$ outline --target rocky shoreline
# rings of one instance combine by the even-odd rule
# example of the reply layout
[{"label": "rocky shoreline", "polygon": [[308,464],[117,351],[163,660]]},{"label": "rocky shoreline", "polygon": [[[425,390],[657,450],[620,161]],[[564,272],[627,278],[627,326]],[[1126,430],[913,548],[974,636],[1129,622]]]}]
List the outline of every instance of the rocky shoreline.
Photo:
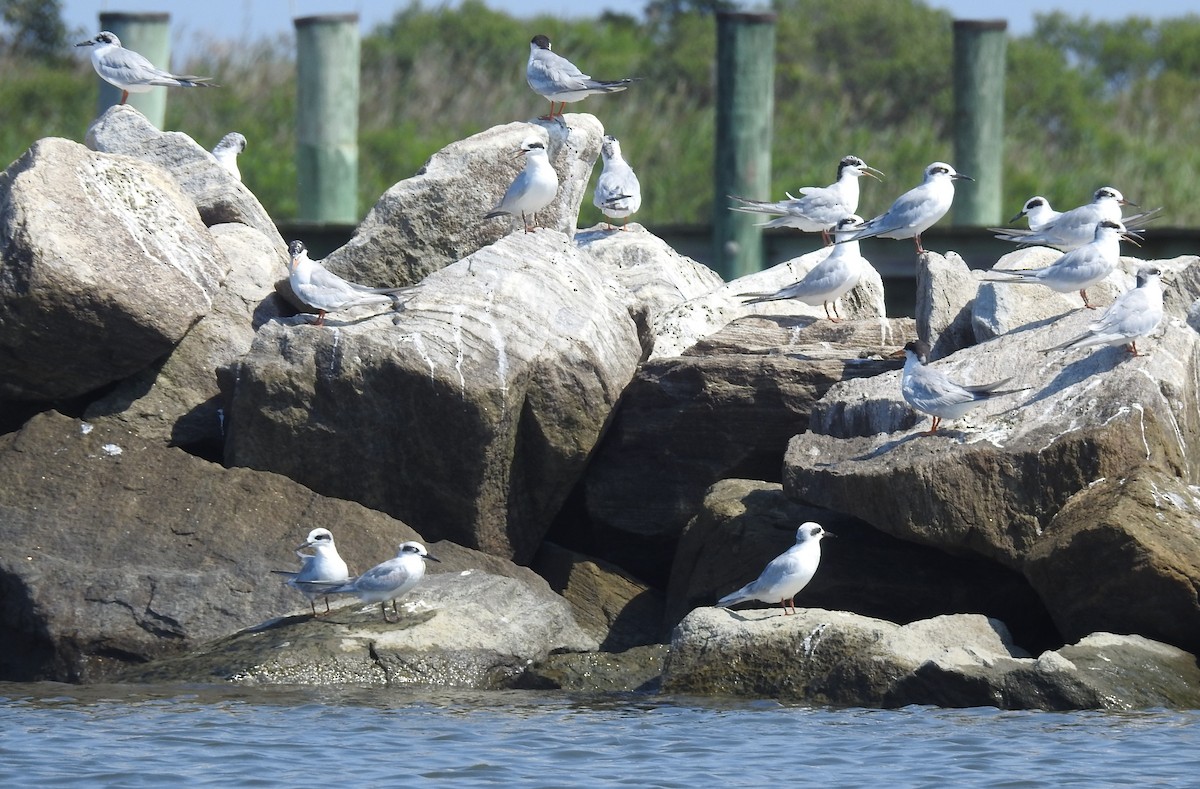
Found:
[{"label": "rocky shoreline", "polygon": [[[157,132],[131,107],[112,107],[89,130],[86,144],[42,139],[0,176],[0,588],[0,628],[11,648],[0,656],[0,680],[382,684],[750,696],[839,706],[974,705],[1041,709],[1200,707],[1200,453],[1199,259],[1155,261],[1167,276],[1167,320],[1136,359],[1120,348],[1041,354],[1092,319],[1070,296],[981,282],[955,253],[919,256],[916,319],[886,318],[877,273],[841,300],[842,324],[794,301],[744,306],[736,295],[790,284],[827,254],[823,249],[729,284],[633,223],[627,231],[574,228],[603,130],[591,115],[498,127],[449,146],[383,196],[349,243],[324,261],[337,274],[374,286],[416,285],[395,309],[363,308],[311,325],[286,286],[286,244],[252,194],[184,134]],[[443,561],[403,600],[400,624],[383,624],[376,607],[350,601],[319,618],[269,571],[294,568],[293,546],[314,526],[332,529],[352,570],[361,571],[394,554],[398,542],[421,539]],[[982,406],[931,437],[900,397],[897,350],[920,333],[955,380],[1014,379],[1022,394]],[[710,606],[789,545],[803,520],[816,520],[839,535],[791,617],[774,608],[722,610]],[[530,133],[543,134],[562,187],[535,234],[479,218],[513,176],[508,154]],[[1038,247],[1008,254],[998,265],[1035,265],[1053,252]],[[1089,294],[1102,305],[1128,285],[1120,271]]]}]

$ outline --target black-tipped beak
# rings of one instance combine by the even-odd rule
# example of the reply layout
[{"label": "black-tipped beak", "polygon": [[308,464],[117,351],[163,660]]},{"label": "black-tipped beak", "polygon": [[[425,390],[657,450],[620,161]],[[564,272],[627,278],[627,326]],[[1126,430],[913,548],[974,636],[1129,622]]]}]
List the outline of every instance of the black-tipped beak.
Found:
[{"label": "black-tipped beak", "polygon": [[964,180],[975,181],[975,179],[970,176],[960,173],[956,173],[951,176],[952,180]]},{"label": "black-tipped beak", "polygon": [[1011,224],[1017,221],[1021,218],[1026,215],[1026,211],[1022,210],[1011,218],[1007,223]]},{"label": "black-tipped beak", "polygon": [[423,558],[433,561],[441,563],[441,560],[437,558],[431,554],[426,554]]}]

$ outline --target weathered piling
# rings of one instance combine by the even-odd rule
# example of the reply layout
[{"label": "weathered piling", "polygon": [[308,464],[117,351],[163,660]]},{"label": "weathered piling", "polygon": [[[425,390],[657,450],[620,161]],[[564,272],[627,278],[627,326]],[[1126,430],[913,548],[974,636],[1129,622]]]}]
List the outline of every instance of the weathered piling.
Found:
[{"label": "weathered piling", "polygon": [[717,68],[716,123],[713,224],[713,267],[727,280],[762,269],[761,216],[728,210],[730,194],[761,199],[768,197],[771,184],[771,161],[775,32],[775,13],[717,12]]},{"label": "weathered piling", "polygon": [[[170,71],[170,48],[169,27],[170,15],[166,13],[134,13],[104,12],[99,15],[100,29],[114,33],[125,48],[136,51],[160,68]],[[164,125],[167,96],[167,87],[156,87],[147,92],[130,94],[126,103],[136,108],[156,127],[161,129]],[[122,90],[101,79],[97,107],[97,118],[109,108],[120,103]]]},{"label": "weathered piling", "polygon": [[357,222],[357,150],[360,56],[359,18],[357,13],[303,17],[294,19],[297,43],[297,141],[298,219],[316,222]]},{"label": "weathered piling", "polygon": [[982,226],[999,224],[1002,220],[1002,175],[1007,24],[1005,20],[955,20],[954,25],[954,83],[955,120],[954,129],[956,169],[972,176],[976,181],[959,187],[955,198],[952,220],[954,225]]}]

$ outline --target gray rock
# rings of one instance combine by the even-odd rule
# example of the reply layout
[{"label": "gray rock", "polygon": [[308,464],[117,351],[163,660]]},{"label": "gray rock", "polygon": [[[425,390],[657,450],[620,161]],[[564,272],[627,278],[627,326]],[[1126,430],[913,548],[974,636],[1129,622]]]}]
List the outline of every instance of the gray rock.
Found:
[{"label": "gray rock", "polygon": [[628,289],[632,296],[630,308],[647,353],[652,351],[661,318],[677,305],[720,288],[725,283],[715,271],[676,252],[663,241],[638,224],[630,224],[623,230],[604,229],[603,225],[577,232],[574,242],[601,263],[610,267],[617,281]]},{"label": "gray rock", "polygon": [[916,312],[917,335],[931,345],[931,359],[939,359],[976,342],[972,326],[972,303],[979,285],[978,275],[972,273],[965,262],[957,253],[949,252],[944,256],[933,251],[918,256],[916,270]]},{"label": "gray rock", "polygon": [[606,652],[571,653],[553,654],[529,667],[517,682],[517,687],[541,690],[564,690],[576,693],[651,693],[659,691],[664,662],[670,648],[663,643],[630,648],[620,653]]},{"label": "gray rock", "polygon": [[130,105],[117,105],[110,108],[93,122],[87,131],[85,142],[88,147],[99,152],[125,155],[162,166],[172,174],[181,188],[194,202],[205,224],[209,226],[228,223],[243,224],[256,229],[268,239],[277,257],[277,265],[287,265],[287,248],[272,219],[251,191],[219,163],[212,154],[182,132],[164,132],[157,129],[138,111]]},{"label": "gray rock", "polygon": [[[702,339],[716,333],[736,319],[753,315],[770,316],[804,317],[826,320],[823,306],[810,306],[795,300],[774,301],[756,304],[746,304],[739,294],[755,292],[773,292],[800,280],[829,254],[829,248],[823,248],[758,272],[737,279],[716,290],[689,300],[666,313],[657,323],[657,335],[650,359],[678,356]],[[856,288],[842,298],[839,311],[846,320],[880,318],[886,315],[882,282],[878,272],[871,268]]]},{"label": "gray rock", "polygon": [[208,313],[229,265],[198,216],[195,206],[166,170],[128,157],[96,153],[68,140],[49,138],[39,141],[0,176],[0,256],[6,267],[0,290],[0,398],[48,400],[78,396],[142,370],[169,352],[199,318]]},{"label": "gray rock", "polygon": [[772,611],[729,611],[703,607],[692,612],[676,629],[664,672],[663,690],[667,693],[767,697],[793,702],[875,707],[899,707],[917,703],[950,706],[994,706],[1007,709],[1126,709],[1162,706],[1193,709],[1200,700],[1200,673],[1193,655],[1146,639],[1098,634],[1034,660],[1013,646],[1002,623],[976,615],[944,616],[903,625],[837,611],[804,608],[791,617]]},{"label": "gray rock", "polygon": [[392,186],[376,203],[348,243],[324,258],[326,267],[351,281],[383,286],[402,286],[419,282],[429,274],[468,256],[519,228],[506,218],[482,219],[499,200],[525,163],[513,157],[525,137],[537,136],[547,143],[549,158],[559,177],[559,196],[537,216],[538,224],[572,237],[592,167],[599,153],[603,127],[592,115],[568,113],[562,122],[517,122],[495,127],[449,145],[434,155],[416,175]]},{"label": "gray rock", "polygon": [[541,585],[540,589],[513,578],[472,570],[428,575],[421,584],[398,601],[402,614],[398,624],[383,623],[378,605],[351,601],[337,605],[331,613],[317,618],[301,616],[268,622],[205,645],[188,654],[124,672],[121,681],[154,682],[233,682],[252,685],[292,684],[394,686],[426,685],[465,688],[494,689],[512,686],[531,662],[547,658],[554,651],[594,651],[597,643],[578,628],[565,601]]},{"label": "gray rock", "polygon": [[84,417],[90,420],[112,418],[134,434],[179,446],[213,447],[218,458],[224,438],[224,417],[215,370],[230,364],[249,351],[257,328],[264,322],[291,312],[274,293],[274,283],[279,274],[279,260],[271,240],[253,228],[238,224],[224,224],[210,229],[215,242],[233,267],[214,300],[212,310],[197,323],[163,362],[122,381],[114,390],[88,407]]},{"label": "gray rock", "polygon": [[231,464],[277,471],[328,495],[352,499],[402,518],[432,539],[443,538],[526,563],[578,478],[617,401],[632,376],[641,351],[622,293],[605,279],[603,271],[559,233],[514,234],[423,280],[394,318],[388,314],[354,322],[327,319],[325,327],[272,322],[260,329],[251,351],[231,374],[232,420],[225,458]]}]

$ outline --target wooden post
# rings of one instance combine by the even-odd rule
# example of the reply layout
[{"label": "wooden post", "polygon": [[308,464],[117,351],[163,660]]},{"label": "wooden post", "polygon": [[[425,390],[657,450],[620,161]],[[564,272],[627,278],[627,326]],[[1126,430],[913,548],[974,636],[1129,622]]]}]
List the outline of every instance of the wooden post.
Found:
[{"label": "wooden post", "polygon": [[[99,14],[100,30],[112,32],[120,40],[123,47],[138,52],[159,68],[170,71],[169,13],[129,13],[105,12]],[[168,87],[156,87],[145,93],[131,93],[126,103],[136,108],[156,127],[161,129],[165,121],[165,111]],[[97,117],[110,107],[120,103],[122,90],[101,79],[97,107]]]},{"label": "wooden post", "polygon": [[727,281],[763,268],[762,216],[729,210],[729,195],[767,199],[771,185],[771,161],[775,32],[775,13],[718,12],[717,17],[717,69],[716,122],[713,224],[713,266]]},{"label": "wooden post", "polygon": [[957,226],[987,226],[1002,223],[1002,181],[1007,23],[1003,20],[955,20],[954,25],[954,62],[955,142],[954,168],[975,178],[975,183],[959,182],[955,197],[952,223]]},{"label": "wooden post", "polygon": [[360,50],[359,19],[357,13],[306,17],[294,19],[297,38],[297,145],[298,219],[310,221],[356,223],[359,219],[357,208],[357,146],[360,74]]}]

